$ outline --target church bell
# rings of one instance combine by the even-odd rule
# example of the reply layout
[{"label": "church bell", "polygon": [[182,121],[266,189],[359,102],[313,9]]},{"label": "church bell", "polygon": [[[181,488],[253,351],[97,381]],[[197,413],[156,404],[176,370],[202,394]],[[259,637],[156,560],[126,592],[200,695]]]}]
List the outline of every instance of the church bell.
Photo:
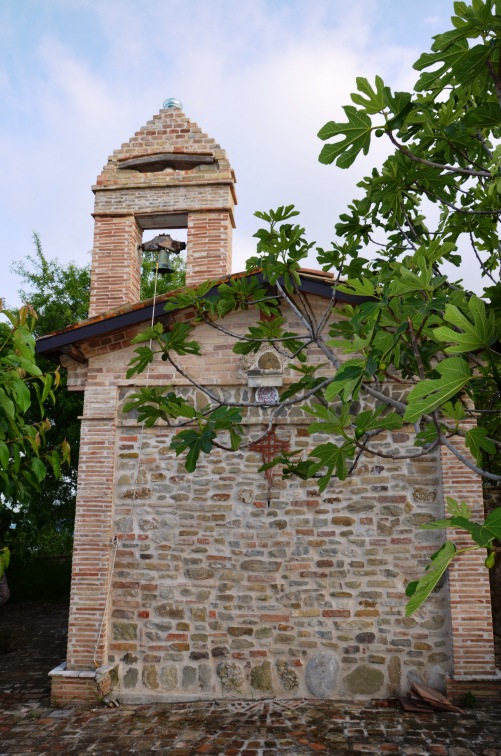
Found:
[{"label": "church bell", "polygon": [[161,275],[172,275],[175,271],[171,266],[169,252],[164,248],[160,248],[158,256],[158,273]]}]

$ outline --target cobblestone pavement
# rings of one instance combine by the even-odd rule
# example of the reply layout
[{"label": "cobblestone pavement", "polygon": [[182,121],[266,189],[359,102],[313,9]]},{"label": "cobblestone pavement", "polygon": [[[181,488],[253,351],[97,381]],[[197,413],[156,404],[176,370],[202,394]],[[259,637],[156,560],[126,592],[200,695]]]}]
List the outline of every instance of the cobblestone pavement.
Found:
[{"label": "cobblestone pavement", "polygon": [[468,711],[463,715],[449,713],[417,714],[404,713],[399,708],[346,704],[337,702],[280,700],[203,702],[175,704],[123,706],[117,709],[97,708],[56,709],[50,706],[47,672],[64,657],[67,608],[65,604],[33,603],[0,607],[0,755],[107,754],[171,754],[175,756],[196,756],[200,754],[235,756],[256,756],[330,754],[336,756],[501,756],[501,708]]}]

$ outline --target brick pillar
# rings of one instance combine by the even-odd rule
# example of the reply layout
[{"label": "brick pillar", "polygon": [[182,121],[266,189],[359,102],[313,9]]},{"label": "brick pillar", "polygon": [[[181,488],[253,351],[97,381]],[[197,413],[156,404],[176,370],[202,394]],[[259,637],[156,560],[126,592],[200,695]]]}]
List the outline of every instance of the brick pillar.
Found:
[{"label": "brick pillar", "polygon": [[[484,564],[486,554],[485,550],[476,550],[462,555],[454,560],[449,570],[449,584],[454,677],[469,676],[495,675],[494,646],[489,578],[489,573]],[[466,502],[472,511],[474,520],[483,522],[484,516],[483,496],[481,478],[459,461],[455,455],[442,445],[441,456],[444,502],[447,496]],[[448,529],[447,536],[459,548],[470,546],[474,543],[465,531]],[[455,437],[454,442],[462,454],[472,460],[461,439]]]},{"label": "brick pillar", "polygon": [[231,272],[232,226],[230,213],[226,211],[214,211],[212,212],[191,212],[188,216],[187,241],[187,261],[186,284],[190,286],[197,285],[209,279],[217,279],[223,277]]},{"label": "brick pillar", "polygon": [[115,455],[114,451],[117,398],[117,388],[87,387],[82,425],[75,526],[75,537],[72,570],[72,581],[68,635],[67,670],[94,670],[106,661],[107,632],[106,601],[109,583],[112,552],[111,542],[113,535],[113,500]]},{"label": "brick pillar", "polygon": [[89,318],[128,303],[134,303],[140,301],[140,253],[136,250],[142,239],[142,231],[133,214],[125,216],[96,215],[95,220],[94,243],[92,259]]}]

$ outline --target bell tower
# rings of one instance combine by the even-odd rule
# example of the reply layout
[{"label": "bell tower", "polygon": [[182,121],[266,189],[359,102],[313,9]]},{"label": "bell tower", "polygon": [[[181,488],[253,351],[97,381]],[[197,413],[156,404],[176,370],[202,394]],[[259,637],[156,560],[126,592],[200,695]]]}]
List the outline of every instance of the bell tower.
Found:
[{"label": "bell tower", "polygon": [[94,218],[95,225],[92,261],[89,318],[126,304],[138,302],[140,298],[141,241],[144,230],[187,228],[187,285],[196,285],[205,280],[223,277],[231,271],[232,230],[234,226],[233,208],[237,202],[234,185],[236,180],[224,150],[184,115],[180,101],[171,99],[164,102],[163,108],[121,148],[114,151],[93,187],[95,198]]}]

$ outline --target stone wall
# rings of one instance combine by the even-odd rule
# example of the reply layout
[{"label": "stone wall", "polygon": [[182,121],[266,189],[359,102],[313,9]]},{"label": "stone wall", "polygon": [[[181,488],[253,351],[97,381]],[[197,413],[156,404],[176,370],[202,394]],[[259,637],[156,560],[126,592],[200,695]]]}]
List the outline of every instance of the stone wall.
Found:
[{"label": "stone wall", "polygon": [[[408,690],[410,681],[419,680],[444,690],[446,675],[465,672],[491,675],[492,633],[477,624],[471,586],[478,592],[489,576],[466,559],[454,572],[456,598],[451,612],[447,580],[412,618],[405,618],[405,584],[421,575],[444,535],[439,531],[419,531],[420,523],[443,516],[444,484],[448,494],[461,499],[467,486],[474,498],[480,489],[475,476],[462,470],[459,476],[453,463],[434,454],[411,460],[384,457],[413,449],[411,433],[406,429],[373,439],[381,455],[364,459],[346,482],[336,481],[320,496],[314,481],[282,480],[278,473],[270,483],[258,469],[262,463],[261,453],[247,449],[229,455],[218,450],[203,459],[192,476],[168,448],[173,430],[164,424],[145,430],[120,409],[132,387],[146,383],[146,373],[128,381],[124,376],[134,348],[129,343],[137,328],[91,339],[82,348],[89,360],[82,435],[68,652],[68,671],[83,671],[108,663],[118,668],[121,698],[131,701],[166,700],[226,696],[296,696],[358,699],[391,696]],[[182,367],[224,399],[254,399],[254,389],[248,387],[245,360],[232,353],[227,336],[201,323],[193,335],[203,345],[204,357],[179,357]],[[276,417],[276,435],[292,447],[308,449],[324,440],[320,435],[308,435],[306,414],[294,405]],[[156,358],[148,374],[149,386],[172,384],[183,393],[191,391],[168,363]],[[264,432],[267,410],[258,407],[245,416],[245,434],[253,440]],[[240,312],[225,318],[225,327],[240,333],[253,321],[254,313]],[[383,387],[398,397],[407,387],[397,384]],[[197,391],[192,399],[198,407],[207,402]],[[453,659],[451,637],[455,637],[460,655]],[[470,602],[465,622],[462,613],[463,601]],[[284,369],[284,386],[295,378]],[[325,361],[312,348],[310,360]]]},{"label": "stone wall", "polygon": [[[146,373],[129,381],[124,377],[134,349],[129,344],[137,326],[93,337],[78,344],[89,365],[64,357],[72,390],[85,389],[66,669],[52,676],[55,699],[70,700],[82,686],[82,701],[95,694],[86,681],[108,661],[118,668],[122,697],[131,701],[224,696],[262,696],[368,698],[395,695],[416,679],[444,689],[448,673],[490,675],[493,669],[492,628],[485,620],[490,610],[487,579],[479,554],[459,557],[450,571],[451,598],[445,581],[413,618],[405,618],[405,584],[421,575],[444,534],[417,529],[420,523],[442,516],[444,494],[460,498],[466,490],[477,510],[483,502],[478,477],[444,454],[394,460],[384,454],[409,450],[413,444],[406,430],[373,439],[381,454],[365,460],[345,483],[333,482],[321,497],[312,481],[272,479],[257,471],[263,460],[257,451],[216,452],[201,461],[195,474],[188,475],[168,447],[173,430],[162,424],[145,430],[119,412],[119,404],[133,385],[172,386],[187,392],[183,376],[157,358]],[[140,275],[140,244],[144,230],[187,227],[187,284],[224,276],[230,272],[235,178],[224,150],[179,110],[163,110],[110,156],[93,189],[96,195],[90,315],[99,317],[112,308],[138,304]],[[233,353],[231,339],[201,323],[193,336],[204,346],[203,359],[188,355],[179,359],[183,369],[221,398],[253,396],[245,359]],[[298,407],[277,415],[277,435],[293,448],[308,448],[324,440],[307,432],[308,419]],[[265,412],[259,408],[245,415],[246,433],[254,439],[264,432]],[[243,334],[256,315],[243,311],[225,318],[224,326]],[[308,297],[320,323],[331,301]],[[294,312],[288,312],[288,329],[304,332]],[[308,361],[325,363],[325,356],[311,348]],[[409,387],[384,385],[397,396]],[[298,377],[283,369],[283,385]],[[198,407],[208,400],[198,392],[192,398]]]},{"label": "stone wall", "polygon": [[[244,450],[230,456],[218,451],[202,461],[194,475],[186,474],[182,459],[176,459],[168,447],[172,431],[164,427],[142,432],[123,417],[117,430],[115,520],[119,543],[112,582],[110,661],[119,665],[122,699],[133,701],[227,696],[263,696],[361,698],[395,695],[417,679],[442,688],[451,666],[446,588],[440,589],[414,618],[404,618],[404,584],[420,574],[441,537],[435,532],[415,531],[418,524],[441,514],[437,459],[424,457],[413,462],[376,459],[363,463],[354,479],[334,483],[321,497],[312,481],[274,479],[270,493],[264,474],[256,472],[263,461],[258,453]],[[278,435],[294,447],[312,444],[303,422],[282,418]],[[399,432],[379,441],[382,450],[407,444],[407,434]],[[247,430],[252,434],[263,428],[251,422]]]}]

